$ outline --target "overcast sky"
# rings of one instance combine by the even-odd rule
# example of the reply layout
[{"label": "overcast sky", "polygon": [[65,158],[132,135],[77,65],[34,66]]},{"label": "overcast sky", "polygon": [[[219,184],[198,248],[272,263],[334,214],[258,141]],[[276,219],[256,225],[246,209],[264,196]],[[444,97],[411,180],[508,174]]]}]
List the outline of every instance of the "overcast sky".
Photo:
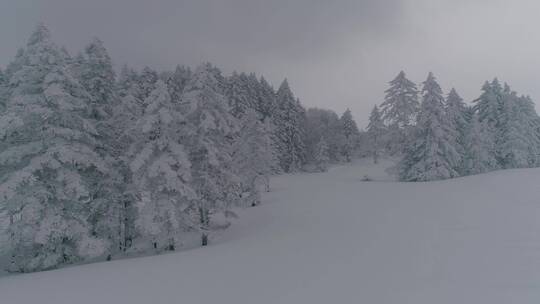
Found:
[{"label": "overcast sky", "polygon": [[537,15],[540,10],[540,1],[529,0],[306,0],[9,0],[0,0],[0,65],[5,66],[13,57],[17,48],[23,46],[37,22],[43,22],[51,29],[54,39],[74,53],[94,36],[103,39],[117,67],[125,63],[136,67],[149,66],[160,69],[172,68],[176,63],[194,66],[203,61],[211,61],[228,73],[234,70],[263,74],[276,86],[287,76],[296,94],[305,105],[329,108],[341,112],[347,107],[351,108],[360,125],[364,128],[371,106],[382,101],[387,84],[402,68],[414,82],[422,82],[429,71],[433,71],[446,91],[454,86],[467,101],[476,98],[483,82],[496,76],[507,82],[516,90],[540,101],[540,22]]}]

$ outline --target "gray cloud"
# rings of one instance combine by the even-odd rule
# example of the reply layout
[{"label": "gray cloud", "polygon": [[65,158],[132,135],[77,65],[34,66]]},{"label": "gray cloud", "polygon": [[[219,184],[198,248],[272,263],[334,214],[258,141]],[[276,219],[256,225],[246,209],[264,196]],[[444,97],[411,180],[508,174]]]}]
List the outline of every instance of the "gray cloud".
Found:
[{"label": "gray cloud", "polygon": [[179,0],[91,0],[0,0],[0,64],[5,65],[11,60],[17,48],[23,45],[36,23],[42,21],[50,27],[56,40],[75,53],[93,36],[99,36],[105,43],[117,65],[125,63],[139,67],[149,65],[158,68],[168,68],[176,64],[195,65],[202,61],[212,61],[227,71],[238,70],[263,74],[277,86],[282,78],[288,77],[297,94],[307,106],[327,107],[341,112],[349,106],[363,126],[372,105],[381,101],[386,84],[399,70],[404,69],[414,81],[421,82],[430,70],[436,73],[445,89],[455,86],[467,100],[476,97],[484,80],[497,76],[509,82],[519,91],[540,97],[536,82],[540,60],[540,37],[534,33],[540,23],[535,20],[540,4],[532,0],[503,1],[499,0],[448,1],[440,0],[340,0],[334,1],[312,0]]}]

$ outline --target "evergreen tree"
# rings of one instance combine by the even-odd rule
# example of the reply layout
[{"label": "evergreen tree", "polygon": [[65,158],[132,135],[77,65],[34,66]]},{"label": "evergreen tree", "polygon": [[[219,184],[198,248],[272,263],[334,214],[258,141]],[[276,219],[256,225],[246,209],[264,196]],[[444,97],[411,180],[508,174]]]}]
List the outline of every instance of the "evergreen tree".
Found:
[{"label": "evergreen tree", "polygon": [[414,124],[419,109],[418,92],[415,84],[411,81],[407,79],[405,74],[402,70],[390,83],[390,88],[385,91],[386,95],[384,101],[381,105],[381,109],[383,120],[389,125],[397,125],[400,129]]},{"label": "evergreen tree", "polygon": [[248,110],[240,123],[242,127],[239,132],[238,137],[233,146],[233,150],[232,157],[235,169],[241,181],[244,201],[247,201],[245,205],[250,205],[254,206],[260,203],[260,198],[258,186],[261,182],[265,187],[266,191],[269,191],[269,177],[276,164],[276,157],[273,149],[271,137],[271,126],[268,120],[261,122],[257,114],[254,110]]},{"label": "evergreen tree", "polygon": [[460,156],[453,145],[454,141],[451,123],[445,114],[444,103],[444,98],[440,87],[432,73],[429,73],[427,80],[423,84],[423,90],[422,88],[423,99],[418,119],[418,125],[416,129],[414,143],[406,149],[404,157],[401,163],[400,179],[404,181],[426,181],[446,179],[458,176],[458,172],[455,169]]},{"label": "evergreen tree", "polygon": [[305,142],[307,149],[307,161],[311,163],[316,163],[315,156],[317,153],[317,145],[323,136],[328,146],[328,150],[330,162],[338,162],[342,160],[341,154],[341,150],[344,140],[344,136],[342,130],[342,126],[338,115],[334,111],[314,108],[307,109],[306,118],[306,128]]},{"label": "evergreen tree", "polygon": [[209,64],[203,64],[197,68],[185,89],[182,98],[182,102],[186,107],[186,120],[191,126],[187,139],[192,167],[193,187],[197,194],[198,199],[191,209],[196,216],[198,222],[197,227],[201,232],[201,242],[203,246],[208,245],[208,235],[210,228],[210,217],[212,213],[222,212],[227,210],[233,200],[239,196],[239,180],[232,168],[231,152],[234,135],[238,130],[238,121],[231,115],[227,100],[224,94],[224,80],[219,70]]},{"label": "evergreen tree", "polygon": [[385,92],[386,94],[385,99],[380,108],[383,120],[389,127],[389,135],[391,138],[390,142],[391,144],[388,148],[390,154],[399,154],[407,144],[410,133],[414,129],[410,127],[415,125],[419,108],[418,93],[416,85],[406,77],[405,73],[402,71],[389,83],[390,87]]},{"label": "evergreen tree", "polygon": [[101,120],[108,119],[112,116],[112,107],[116,104],[117,100],[115,84],[116,82],[116,77],[110,57],[101,40],[95,38],[85,47],[83,55],[82,64],[80,68],[80,75],[81,83],[90,95],[93,107],[93,114],[96,118]]},{"label": "evergreen tree", "polygon": [[370,115],[369,119],[369,123],[367,129],[367,134],[369,138],[370,149],[373,157],[374,163],[377,164],[380,153],[382,146],[382,142],[386,129],[380,112],[377,106],[375,105]]},{"label": "evergreen tree", "polygon": [[183,221],[183,211],[189,207],[189,202],[197,197],[191,186],[191,164],[182,142],[181,134],[185,123],[182,116],[173,104],[165,83],[159,79],[156,83],[156,88],[150,94],[145,103],[149,105],[143,115],[136,123],[132,131],[136,139],[130,150],[131,160],[130,167],[137,194],[137,207],[138,211],[137,226],[142,236],[149,236],[154,249],[161,250],[175,250],[178,236],[186,227]]},{"label": "evergreen tree", "polygon": [[181,96],[184,89],[191,77],[192,71],[187,67],[181,66],[177,66],[172,74],[166,79],[166,83],[169,90],[169,93],[174,104],[180,102]]},{"label": "evergreen tree", "polygon": [[8,251],[11,257],[10,270],[23,272],[53,268],[59,265],[102,255],[109,245],[93,236],[93,228],[87,221],[95,207],[108,200],[109,194],[101,189],[101,181],[106,180],[109,166],[95,150],[100,144],[95,122],[89,114],[90,96],[71,74],[63,52],[51,41],[48,29],[40,25],[31,36],[23,54],[17,57],[17,64],[12,66],[11,71],[9,97],[6,110],[0,118],[0,199],[10,218]]},{"label": "evergreen tree", "polygon": [[275,135],[277,142],[277,149],[279,164],[284,172],[294,172],[300,170],[305,162],[306,148],[303,140],[305,133],[304,127],[305,119],[305,111],[299,102],[294,96],[290,88],[287,80],[284,80],[277,93],[277,113],[275,119],[276,130]]},{"label": "evergreen tree", "polygon": [[278,113],[277,112],[277,106],[276,93],[270,84],[269,84],[264,77],[261,77],[259,87],[259,93],[257,97],[257,103],[256,107],[257,111],[261,115],[261,119],[272,118],[272,119],[276,117]]},{"label": "evergreen tree", "polygon": [[6,102],[7,84],[7,77],[1,69],[0,70],[0,114],[4,110]]},{"label": "evergreen tree", "polygon": [[468,175],[484,173],[498,168],[498,165],[495,153],[495,142],[493,134],[489,128],[488,122],[485,119],[482,123],[476,113],[471,119],[470,127],[467,133],[465,143],[465,155],[463,159],[464,165],[464,173]]},{"label": "evergreen tree", "polygon": [[159,80],[159,76],[157,72],[149,67],[144,67],[139,76],[137,80],[138,81],[138,85],[140,89],[140,95],[136,97],[144,101],[148,99],[146,99],[150,94],[151,92],[155,90],[157,81]]},{"label": "evergreen tree", "polygon": [[244,73],[238,74],[235,72],[231,76],[227,78],[227,97],[228,97],[231,114],[238,119],[242,119],[250,109],[254,109],[255,98],[251,97],[248,80],[248,76]]},{"label": "evergreen tree", "polygon": [[502,102],[502,88],[497,78],[495,78],[491,83],[487,82],[483,85],[482,90],[483,91],[480,97],[474,101],[475,103],[474,109],[478,116],[480,122],[488,121],[489,127],[494,129],[498,128],[500,124],[501,111],[503,107]]},{"label": "evergreen tree", "polygon": [[533,113],[528,113],[523,106],[523,99],[519,97],[516,92],[512,91],[508,85],[505,85],[501,100],[502,105],[499,118],[497,134],[498,154],[499,163],[502,168],[524,168],[532,166],[536,163],[536,159],[537,153],[535,148],[538,146],[534,133],[530,128],[530,123]]},{"label": "evergreen tree", "polygon": [[452,88],[446,99],[446,114],[451,124],[450,130],[454,133],[451,137],[455,139],[453,144],[460,157],[459,165],[455,168],[461,175],[465,171],[463,159],[465,155],[465,143],[468,130],[469,130],[470,114],[469,110],[455,89]]},{"label": "evergreen tree", "polygon": [[328,170],[328,165],[330,160],[329,153],[329,148],[324,137],[321,137],[316,146],[316,152],[314,157],[316,166],[318,171],[324,172]]},{"label": "evergreen tree", "polygon": [[351,162],[354,153],[357,148],[360,133],[355,121],[353,119],[351,111],[348,108],[343,114],[340,119],[341,128],[344,141],[342,145],[342,154],[344,158],[347,162]]}]

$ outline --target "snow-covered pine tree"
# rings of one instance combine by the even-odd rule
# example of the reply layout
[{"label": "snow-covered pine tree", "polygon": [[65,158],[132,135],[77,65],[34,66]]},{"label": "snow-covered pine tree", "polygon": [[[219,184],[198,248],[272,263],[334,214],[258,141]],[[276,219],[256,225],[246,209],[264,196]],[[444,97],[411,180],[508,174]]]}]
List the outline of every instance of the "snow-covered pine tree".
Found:
[{"label": "snow-covered pine tree", "polygon": [[234,143],[232,156],[234,167],[241,181],[242,189],[242,198],[246,206],[254,206],[259,204],[260,200],[260,193],[259,185],[263,184],[267,192],[269,189],[269,177],[276,164],[276,157],[273,149],[271,137],[271,125],[268,118],[264,123],[259,120],[259,116],[253,109],[248,109],[240,122],[242,126]]},{"label": "snow-covered pine tree", "polygon": [[497,169],[498,165],[495,153],[495,142],[493,134],[489,128],[487,120],[481,122],[477,114],[476,114],[471,118],[470,127],[466,133],[465,144],[465,154],[463,158],[464,170],[464,175],[470,175],[484,173]]},{"label": "snow-covered pine tree", "polygon": [[404,156],[400,164],[400,179],[404,181],[428,181],[445,179],[459,176],[455,169],[459,160],[459,155],[454,146],[454,141],[451,123],[445,113],[443,93],[433,74],[429,73],[427,80],[423,83],[423,87],[422,91],[423,97],[413,144],[406,148]]},{"label": "snow-covered pine tree", "polygon": [[344,141],[342,144],[341,151],[343,157],[346,162],[351,162],[358,145],[360,133],[356,123],[354,120],[350,109],[346,109],[346,110],[340,118],[341,129]]},{"label": "snow-covered pine tree", "polygon": [[[156,84],[159,79],[158,73],[150,67],[146,66],[141,72],[138,78],[138,83],[140,90],[141,95],[136,97],[144,101],[156,87]],[[144,105],[147,106],[147,104]]]},{"label": "snow-covered pine tree", "polygon": [[207,62],[196,69],[191,80],[187,84],[182,97],[182,102],[187,122],[191,127],[187,139],[187,145],[192,166],[193,187],[197,194],[198,198],[192,206],[191,210],[197,218],[197,227],[201,232],[201,242],[203,246],[208,245],[208,236],[210,229],[210,218],[212,213],[224,212],[231,206],[231,201],[240,198],[240,181],[232,167],[231,151],[235,133],[239,131],[238,121],[230,113],[228,102],[224,94],[224,80],[219,70]]},{"label": "snow-covered pine tree", "polygon": [[136,235],[136,229],[135,224],[137,217],[136,201],[137,201],[138,190],[134,182],[132,173],[129,166],[132,160],[129,155],[129,150],[137,140],[139,134],[132,131],[135,125],[142,117],[145,106],[145,101],[138,98],[137,96],[143,96],[142,90],[139,84],[139,76],[136,71],[126,66],[123,66],[116,85],[118,98],[118,102],[113,109],[113,115],[111,121],[112,146],[113,156],[115,160],[115,169],[121,177],[122,185],[120,192],[118,215],[119,231],[118,235],[119,245],[118,247],[120,252],[127,251],[132,245]]},{"label": "snow-covered pine tree", "polygon": [[530,114],[523,111],[525,107],[520,106],[520,102],[523,106],[523,104],[516,92],[512,91],[509,86],[505,84],[501,98],[501,107],[498,125],[497,141],[498,149],[497,148],[499,162],[502,168],[524,168],[535,165],[536,159],[536,152],[534,148],[538,145],[533,131],[529,129],[530,125],[530,119],[533,113]]},{"label": "snow-covered pine tree", "polygon": [[169,88],[169,93],[174,104],[175,103],[179,103],[181,98],[182,92],[190,78],[192,73],[190,68],[178,65],[175,70],[166,80],[167,87]]},{"label": "snow-covered pine tree", "polygon": [[107,194],[100,189],[101,181],[106,179],[110,167],[95,150],[101,144],[98,140],[99,136],[90,109],[90,96],[71,74],[62,51],[51,41],[48,29],[40,24],[31,36],[24,53],[19,56],[10,73],[10,87],[7,108],[0,118],[0,199],[10,218],[8,251],[11,257],[10,271],[24,272],[54,268],[61,264],[69,263],[103,255],[110,244],[93,236],[93,228],[87,221],[94,206],[108,200]]},{"label": "snow-covered pine tree", "polygon": [[478,114],[478,118],[480,122],[487,121],[491,128],[496,129],[498,126],[501,115],[502,105],[502,99],[503,89],[496,77],[491,83],[486,81],[482,88],[482,93],[480,97],[475,100],[474,111]]},{"label": "snow-covered pine tree", "polygon": [[310,163],[315,163],[316,147],[321,138],[324,137],[328,146],[330,161],[333,162],[338,162],[342,160],[341,153],[341,148],[344,141],[344,137],[340,120],[338,115],[334,111],[330,110],[314,108],[309,108],[306,113],[306,128],[305,142],[307,149],[307,161]]},{"label": "snow-covered pine tree", "polygon": [[516,101],[518,116],[517,121],[522,121],[522,131],[528,139],[529,144],[528,147],[528,167],[536,167],[540,166],[540,116],[537,114],[534,103],[530,97],[531,96],[520,96]]},{"label": "snow-covered pine tree", "polygon": [[90,94],[93,107],[93,115],[97,118],[101,120],[109,119],[112,114],[112,108],[117,102],[116,86],[116,77],[110,57],[101,40],[94,38],[85,48],[83,54],[83,60],[80,72],[81,83]]},{"label": "snow-covered pine tree", "polygon": [[268,83],[264,77],[261,77],[260,80],[259,91],[256,108],[258,113],[261,115],[261,119],[272,118],[277,115],[276,93],[272,86]]},{"label": "snow-covered pine tree", "polygon": [[136,225],[140,235],[156,250],[174,250],[177,246],[179,235],[186,227],[184,210],[188,209],[192,200],[196,199],[195,191],[191,187],[191,164],[182,141],[181,134],[185,124],[184,119],[172,102],[166,84],[159,79],[155,85],[155,89],[150,94],[146,101],[147,106],[142,117],[138,120],[131,131],[135,140],[130,150],[131,161],[129,166],[133,176],[133,181],[136,191],[138,215]]},{"label": "snow-covered pine tree", "polygon": [[7,77],[1,69],[0,70],[0,113],[2,113],[5,108],[6,101],[7,85]]},{"label": "snow-covered pine tree", "polygon": [[305,119],[305,111],[301,104],[294,96],[290,88],[287,80],[285,79],[278,90],[276,95],[277,105],[276,114],[274,121],[276,127],[275,132],[277,151],[279,163],[284,172],[295,172],[301,169],[305,161],[306,153],[306,148],[304,143],[305,129],[304,131]]},{"label": "snow-covered pine tree", "polygon": [[121,126],[116,126],[114,116],[114,109],[120,104],[116,84],[116,76],[111,59],[101,40],[94,38],[84,49],[75,62],[75,71],[81,83],[89,94],[90,98],[91,117],[96,120],[102,146],[96,147],[96,151],[106,159],[113,169],[109,180],[103,180],[103,189],[107,189],[110,200],[101,205],[94,205],[95,209],[89,219],[90,223],[95,227],[93,231],[98,237],[106,239],[112,244],[110,255],[125,248],[125,221],[126,207],[123,196],[126,190],[125,178],[120,173],[126,171],[120,157],[123,153],[124,147],[119,141],[119,135],[118,130]]},{"label": "snow-covered pine tree", "polygon": [[369,123],[367,129],[367,134],[369,141],[370,149],[369,149],[373,157],[374,163],[377,164],[383,145],[382,143],[386,130],[381,114],[377,106],[375,105],[370,115],[369,119]]},{"label": "snow-covered pine tree", "polygon": [[329,148],[327,143],[324,137],[321,137],[317,144],[315,148],[315,152],[314,159],[317,170],[321,171],[322,172],[326,172],[328,169],[328,167],[330,159],[329,152]]},{"label": "snow-covered pine tree", "polygon": [[452,88],[446,99],[446,114],[451,124],[450,130],[454,133],[452,137],[455,138],[454,147],[461,157],[457,167],[454,169],[461,174],[465,174],[465,168],[463,158],[465,155],[466,136],[470,128],[470,113],[469,109],[463,101],[463,100],[454,88]]},{"label": "snow-covered pine tree", "polygon": [[249,91],[248,76],[243,73],[239,74],[235,72],[231,76],[226,79],[227,85],[227,89],[226,93],[229,101],[229,105],[231,113],[236,118],[241,120],[246,114],[249,110],[255,108],[254,104],[256,99],[251,96]]},{"label": "snow-covered pine tree", "polygon": [[388,127],[390,139],[389,141],[390,145],[388,148],[390,154],[398,154],[402,152],[403,148],[407,145],[409,133],[412,132],[412,128],[415,124],[419,109],[418,92],[416,84],[408,79],[403,71],[402,71],[390,82],[390,86],[385,92],[385,99],[380,107],[383,120]]},{"label": "snow-covered pine tree", "polygon": [[401,71],[390,83],[390,88],[385,91],[386,95],[384,101],[380,107],[384,121],[389,125],[397,124],[401,128],[413,125],[419,110],[418,93],[416,84],[408,79],[404,71]]}]

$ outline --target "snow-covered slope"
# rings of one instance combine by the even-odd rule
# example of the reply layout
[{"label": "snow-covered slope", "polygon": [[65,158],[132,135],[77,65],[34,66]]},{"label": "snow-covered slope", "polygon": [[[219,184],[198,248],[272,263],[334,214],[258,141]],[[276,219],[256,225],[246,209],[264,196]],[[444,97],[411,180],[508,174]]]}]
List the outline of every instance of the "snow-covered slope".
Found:
[{"label": "snow-covered slope", "polygon": [[[337,167],[325,174],[303,174],[283,176],[274,179],[274,190],[265,197],[263,206],[247,210],[236,223],[209,247],[173,254],[72,267],[56,271],[0,278],[0,303],[80,304],[93,303],[190,303],[250,304],[281,303],[299,304],[328,303],[440,304],[471,303],[478,304],[537,303],[540,299],[540,169],[504,171],[441,182],[423,183],[392,183],[380,168],[360,162],[352,166]],[[371,182],[361,182],[365,174],[376,180]]]}]

